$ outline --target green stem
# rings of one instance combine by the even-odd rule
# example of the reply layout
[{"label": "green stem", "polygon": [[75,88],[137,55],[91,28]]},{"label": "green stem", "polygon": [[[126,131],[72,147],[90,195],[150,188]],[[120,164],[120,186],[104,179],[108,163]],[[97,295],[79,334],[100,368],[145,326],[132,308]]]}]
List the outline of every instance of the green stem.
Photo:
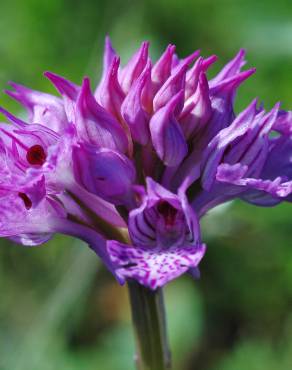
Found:
[{"label": "green stem", "polygon": [[136,361],[138,370],[170,370],[170,354],[168,346],[164,305],[162,288],[153,291],[133,281],[129,281],[128,286],[131,305],[133,323],[136,341],[137,353]]}]

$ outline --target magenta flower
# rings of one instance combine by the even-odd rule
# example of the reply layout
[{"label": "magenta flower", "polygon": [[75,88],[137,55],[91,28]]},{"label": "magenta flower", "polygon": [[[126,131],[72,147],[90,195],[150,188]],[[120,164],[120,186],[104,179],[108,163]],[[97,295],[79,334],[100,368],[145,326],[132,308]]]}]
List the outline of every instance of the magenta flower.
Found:
[{"label": "magenta flower", "polygon": [[120,60],[107,37],[105,47],[103,76],[93,94],[87,77],[80,87],[56,74],[45,72],[46,77],[53,83],[60,94],[60,98],[32,90],[11,82],[14,91],[6,92],[22,104],[28,112],[27,122],[20,120],[2,108],[2,112],[12,124],[0,124],[1,185],[0,235],[27,245],[42,244],[57,232],[72,235],[87,242],[121,283],[128,279],[134,279],[153,290],[186,272],[197,275],[197,267],[207,248],[201,241],[199,219],[210,209],[235,197],[260,206],[272,206],[282,201],[292,201],[292,112],[279,111],[279,104],[268,113],[254,101],[242,112],[236,116],[233,106],[237,88],[246,79],[256,71],[251,69],[242,72],[245,54],[243,49],[209,82],[205,74],[217,57],[202,58],[197,51],[181,60],[175,55],[175,46],[169,45],[158,61],[152,63],[148,53],[149,44],[145,41],[124,67],[120,67]]},{"label": "magenta flower", "polygon": [[172,193],[160,185],[150,178],[146,179],[147,188],[146,193],[143,187],[137,189],[141,200],[141,206],[133,210],[129,213],[128,227],[131,240],[136,248],[114,241],[108,241],[108,250],[111,257],[117,268],[117,275],[123,278],[133,278],[140,283],[154,289],[165,284],[169,281],[189,270],[196,269],[205,252],[205,245],[201,244],[200,239],[200,232],[198,219],[195,214],[192,208],[188,203],[183,187],[179,188],[178,195]]}]

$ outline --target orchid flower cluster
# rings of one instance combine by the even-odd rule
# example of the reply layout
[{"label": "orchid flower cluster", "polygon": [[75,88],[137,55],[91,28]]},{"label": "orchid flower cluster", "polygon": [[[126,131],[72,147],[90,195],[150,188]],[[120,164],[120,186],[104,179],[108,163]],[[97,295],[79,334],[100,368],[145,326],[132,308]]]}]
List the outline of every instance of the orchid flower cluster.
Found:
[{"label": "orchid flower cluster", "polygon": [[144,42],[123,68],[110,40],[106,37],[102,78],[95,91],[91,90],[89,78],[84,78],[81,87],[51,72],[44,73],[59,92],[60,97],[36,91],[15,83],[9,83],[13,89],[5,92],[26,107],[29,118],[25,121],[0,108],[11,124],[0,123],[1,184],[0,235],[27,246],[39,245],[47,241],[56,233],[71,235],[85,241],[100,257],[121,284],[130,278],[153,290],[186,272],[198,276],[198,265],[207,250],[200,233],[200,218],[213,207],[235,198],[260,206],[272,206],[284,201],[292,201],[292,112],[281,111],[278,104],[270,111],[266,111],[255,100],[237,116],[234,112],[234,101],[238,86],[254,73],[255,69],[240,71],[245,63],[243,49],[210,81],[206,76],[207,69],[217,60],[216,56],[202,58],[197,51],[182,60],[177,57],[174,45],[169,45],[157,62],[152,62],[148,54],[149,42]]}]

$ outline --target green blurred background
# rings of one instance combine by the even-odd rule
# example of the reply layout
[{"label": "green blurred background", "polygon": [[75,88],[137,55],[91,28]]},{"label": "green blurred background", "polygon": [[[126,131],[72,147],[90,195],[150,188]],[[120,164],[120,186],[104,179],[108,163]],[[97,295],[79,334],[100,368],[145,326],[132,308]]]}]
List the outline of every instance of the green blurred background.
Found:
[{"label": "green blurred background", "polygon": [[[257,95],[270,108],[279,99],[284,109],[292,109],[292,1],[282,1],[156,0],[143,1],[109,0],[10,0],[0,2],[0,87],[6,89],[8,79],[47,91],[54,91],[42,75],[46,69],[61,74],[79,83],[85,73],[96,82],[100,76],[103,41],[106,34],[110,35],[115,46],[124,61],[138,46],[141,41],[147,39],[152,43],[151,53],[155,59],[170,42],[176,44],[178,53],[183,56],[200,47],[204,56],[216,53],[220,59],[210,73],[211,76],[242,47],[247,48],[248,66],[257,66],[257,73],[239,89],[237,109],[241,109]],[[203,223],[203,236],[208,245],[207,254],[201,265],[201,280],[194,282],[187,275],[166,287],[166,300],[171,344],[173,352],[174,370],[292,370],[292,258],[291,211],[288,204],[269,209],[255,208],[239,201],[208,214]],[[132,370],[134,345],[132,336],[126,288],[119,287],[86,246],[67,237],[58,236],[41,248],[23,248],[1,239],[0,253],[0,370]],[[0,104],[20,114],[20,107],[2,94]]]}]

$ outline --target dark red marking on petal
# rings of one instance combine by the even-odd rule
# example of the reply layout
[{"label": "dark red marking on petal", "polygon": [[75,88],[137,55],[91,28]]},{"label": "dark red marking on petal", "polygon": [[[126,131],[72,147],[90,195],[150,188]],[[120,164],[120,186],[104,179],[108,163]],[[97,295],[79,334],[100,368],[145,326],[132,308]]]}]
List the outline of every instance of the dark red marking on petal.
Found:
[{"label": "dark red marking on petal", "polygon": [[46,154],[43,147],[40,145],[34,145],[28,149],[26,157],[29,164],[36,165],[40,165],[40,166],[44,164],[46,160]]},{"label": "dark red marking on petal", "polygon": [[165,223],[167,226],[171,226],[174,224],[177,213],[177,209],[175,208],[170,204],[166,201],[160,201],[157,206],[157,209],[160,214],[164,217]]},{"label": "dark red marking on petal", "polygon": [[26,208],[28,211],[32,206],[32,201],[30,199],[25,193],[19,192],[18,195],[23,201]]}]

